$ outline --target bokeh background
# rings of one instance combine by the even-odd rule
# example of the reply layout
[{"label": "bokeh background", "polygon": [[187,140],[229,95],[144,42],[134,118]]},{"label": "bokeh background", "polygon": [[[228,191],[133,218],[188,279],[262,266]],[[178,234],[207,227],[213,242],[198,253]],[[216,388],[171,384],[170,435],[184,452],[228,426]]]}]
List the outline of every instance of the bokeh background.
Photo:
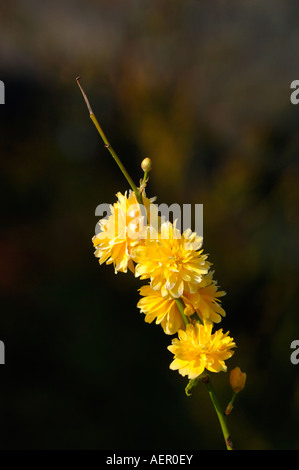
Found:
[{"label": "bokeh background", "polygon": [[[146,194],[158,197],[158,203],[204,204],[204,247],[214,265],[216,279],[227,294],[222,302],[227,314],[221,326],[235,338],[238,348],[228,364],[228,370],[237,365],[247,372],[247,388],[239,396],[229,422],[236,449],[299,449],[299,367],[290,362],[290,343],[299,337],[297,286],[298,282],[298,194],[299,108],[290,103],[290,83],[299,77],[298,49],[299,35],[299,3],[287,0],[200,1],[192,0],[113,0],[63,1],[14,0],[0,3],[0,79],[5,82],[6,104],[1,106],[1,196],[0,277],[1,299],[0,338],[6,346],[6,364],[0,368],[0,449],[157,449],[224,449],[224,445],[217,419],[204,386],[199,386],[189,399],[184,392],[186,380],[168,368],[172,357],[167,348],[171,340],[158,325],[147,325],[136,307],[140,282],[130,275],[114,274],[112,266],[98,266],[91,242],[96,222],[95,207],[102,202],[114,202],[116,192],[128,190],[126,182],[95,131],[75,80],[79,74],[96,115],[111,142],[137,183],[142,175],[139,163],[148,155],[154,164]],[[228,374],[217,374],[213,381],[224,407],[229,400]]]}]

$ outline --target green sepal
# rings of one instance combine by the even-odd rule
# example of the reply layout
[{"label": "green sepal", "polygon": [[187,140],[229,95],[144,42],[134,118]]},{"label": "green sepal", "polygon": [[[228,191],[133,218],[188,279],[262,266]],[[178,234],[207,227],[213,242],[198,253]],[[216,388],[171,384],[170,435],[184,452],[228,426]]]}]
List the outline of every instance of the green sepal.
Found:
[{"label": "green sepal", "polygon": [[197,379],[193,379],[189,380],[189,381],[186,387],[185,388],[185,392],[187,396],[191,396],[193,394],[189,392],[191,391],[190,390],[196,386],[200,378],[200,377],[195,378]]}]

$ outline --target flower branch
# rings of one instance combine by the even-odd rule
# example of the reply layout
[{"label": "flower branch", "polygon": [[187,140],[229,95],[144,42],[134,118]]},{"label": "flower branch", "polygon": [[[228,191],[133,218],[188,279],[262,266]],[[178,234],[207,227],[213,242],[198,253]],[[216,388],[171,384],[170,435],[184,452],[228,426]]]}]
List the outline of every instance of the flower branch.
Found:
[{"label": "flower branch", "polygon": [[[111,213],[99,221],[99,230],[93,238],[94,253],[100,264],[112,264],[116,273],[131,271],[138,279],[148,281],[139,289],[140,295],[137,307],[144,316],[145,322],[159,324],[166,335],[175,335],[167,349],[174,355],[169,368],[190,380],[184,390],[188,397],[192,390],[200,381],[205,384],[219,420],[227,450],[232,450],[233,448],[225,414],[222,409],[208,374],[227,371],[226,361],[232,357],[236,345],[233,338],[220,328],[213,330],[226,314],[221,305],[221,297],[226,293],[218,288],[209,260],[202,247],[203,238],[189,228],[182,233],[174,223],[161,221],[157,224],[152,222],[152,214],[158,214],[158,208],[154,203],[155,198],[147,198],[145,190],[152,164],[149,158],[144,159],[141,166],[145,173],[138,189],[106,137],[94,114],[78,77],[77,82],[86,103],[90,116],[104,143],[132,189],[124,194],[117,193],[117,200],[111,207]],[[234,394],[244,388],[246,375],[236,370],[230,375]],[[232,400],[227,408],[227,414],[232,404]]]}]

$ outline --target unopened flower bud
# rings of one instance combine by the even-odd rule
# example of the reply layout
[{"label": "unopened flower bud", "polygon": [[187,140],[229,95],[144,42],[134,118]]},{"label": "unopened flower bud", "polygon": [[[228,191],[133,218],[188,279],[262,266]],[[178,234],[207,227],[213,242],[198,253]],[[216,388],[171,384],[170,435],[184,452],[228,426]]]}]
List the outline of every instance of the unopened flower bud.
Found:
[{"label": "unopened flower bud", "polygon": [[241,372],[240,368],[239,367],[235,367],[230,373],[230,384],[232,388],[235,393],[239,393],[245,387],[246,377],[246,373]]},{"label": "unopened flower bud", "polygon": [[148,157],[144,159],[141,164],[141,167],[144,172],[148,172],[151,171],[152,167],[152,163],[150,157],[149,159]]}]

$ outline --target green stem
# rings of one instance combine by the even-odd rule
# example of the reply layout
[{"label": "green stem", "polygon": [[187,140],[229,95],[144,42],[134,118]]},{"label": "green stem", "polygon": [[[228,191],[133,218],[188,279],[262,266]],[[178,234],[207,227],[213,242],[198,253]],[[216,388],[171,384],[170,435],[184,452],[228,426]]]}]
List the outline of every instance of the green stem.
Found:
[{"label": "green stem", "polygon": [[224,413],[219,402],[214,389],[210,380],[209,375],[205,376],[202,380],[206,385],[211,399],[218,417],[222,431],[226,446],[227,450],[233,450],[233,446],[227,424],[227,421]]},{"label": "green stem", "polygon": [[146,170],[144,173],[144,176],[141,184],[142,186],[145,185],[146,182],[148,177],[148,173]]},{"label": "green stem", "polygon": [[233,404],[235,400],[237,394],[234,392],[233,391],[233,395],[230,401],[227,406],[225,411],[225,415],[228,416],[231,412],[233,408]]},{"label": "green stem", "polygon": [[190,317],[194,317],[195,320],[202,325],[203,325],[203,322],[200,318],[197,312],[196,312]]},{"label": "green stem", "polygon": [[187,317],[184,313],[185,306],[183,300],[180,298],[176,299],[175,300],[183,320],[185,326],[187,326],[189,322],[188,318]]},{"label": "green stem", "polygon": [[137,200],[140,204],[143,204],[142,197],[137,187],[113,148],[110,144],[106,136],[98,122],[96,117],[93,112],[88,99],[80,83],[80,77],[77,77],[76,80],[78,85],[80,89],[86,104],[90,115],[90,117],[94,124],[104,143],[106,148],[107,148],[120,169],[129,184],[136,196]]}]

